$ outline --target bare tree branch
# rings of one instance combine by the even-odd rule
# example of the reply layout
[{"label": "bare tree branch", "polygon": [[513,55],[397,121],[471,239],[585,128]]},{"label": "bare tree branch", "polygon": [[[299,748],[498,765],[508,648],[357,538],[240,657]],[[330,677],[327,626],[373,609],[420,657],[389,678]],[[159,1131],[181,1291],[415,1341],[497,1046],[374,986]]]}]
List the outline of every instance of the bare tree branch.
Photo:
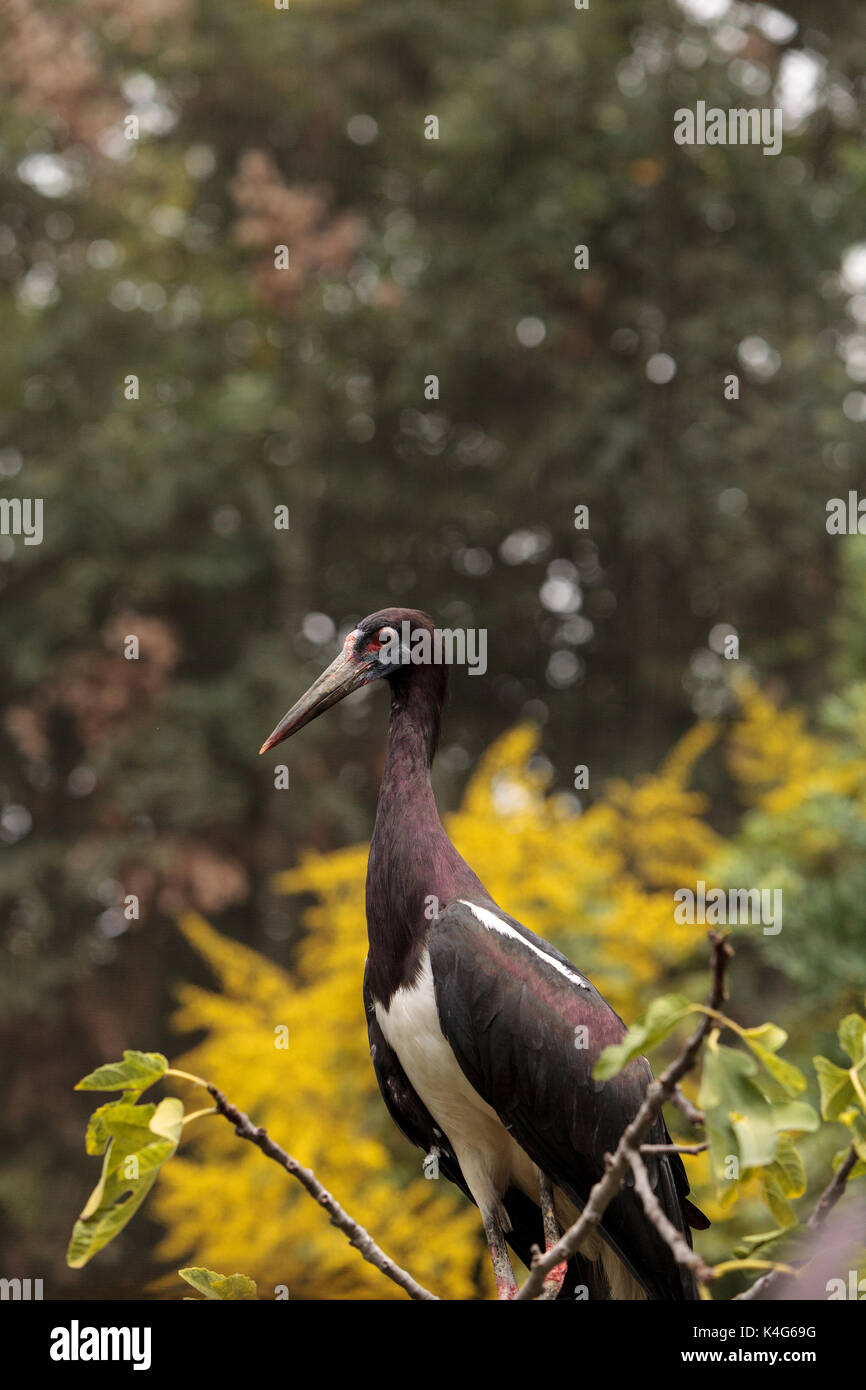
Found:
[{"label": "bare tree branch", "polygon": [[[629,1153],[637,1150],[665,1103],[672,1099],[679,1082],[696,1064],[704,1040],[716,1023],[709,1013],[703,1015],[697,1028],[678,1055],[661,1076],[650,1084],[637,1114],[624,1131],[613,1155],[605,1155],[605,1173],[592,1188],[580,1217],[546,1253],[534,1258],[530,1274],[517,1295],[518,1300],[534,1300],[542,1290],[545,1276],[555,1265],[575,1254],[586,1237],[598,1227],[607,1207],[620,1190],[630,1162]],[[725,972],[734,950],[721,933],[708,932],[712,950],[712,980],[708,1000],[709,1009],[717,1012],[726,997]]]},{"label": "bare tree branch", "polygon": [[328,1212],[331,1221],[360,1253],[362,1257],[416,1300],[438,1301],[437,1296],[422,1286],[405,1270],[399,1266],[382,1250],[365,1229],[346,1212],[318,1180],[310,1169],[304,1167],[270,1138],[264,1128],[254,1126],[249,1117],[232,1104],[214,1085],[208,1084],[207,1089],[215,1103],[217,1113],[225,1117],[234,1127],[237,1134],[257,1146],[263,1153],[281,1166],[292,1176],[297,1179],[313,1199]]},{"label": "bare tree branch", "polygon": [[665,1144],[643,1144],[640,1148],[640,1154],[675,1154],[696,1156],[710,1149],[707,1141],[693,1145]]},{"label": "bare tree branch", "polygon": [[635,1188],[640,1197],[647,1216],[671,1249],[677,1261],[688,1268],[703,1282],[709,1282],[714,1276],[713,1270],[691,1246],[682,1234],[667,1217],[652,1189],[647,1169],[639,1153],[632,1149],[627,1149],[627,1158],[634,1174]]},{"label": "bare tree branch", "polygon": [[853,1142],[848,1152],[828,1185],[821,1195],[806,1225],[813,1229],[820,1229],[824,1224],[830,1212],[845,1192],[847,1181],[857,1161],[858,1155]]},{"label": "bare tree branch", "polygon": [[702,1126],[705,1121],[705,1116],[684,1094],[677,1085],[670,1097],[670,1102],[678,1108],[690,1124],[696,1127]]}]

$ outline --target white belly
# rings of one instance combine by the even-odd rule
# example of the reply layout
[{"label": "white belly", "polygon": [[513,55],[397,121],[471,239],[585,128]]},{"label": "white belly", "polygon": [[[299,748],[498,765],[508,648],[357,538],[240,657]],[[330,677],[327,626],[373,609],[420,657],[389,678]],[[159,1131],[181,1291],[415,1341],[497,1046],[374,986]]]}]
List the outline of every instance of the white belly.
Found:
[{"label": "white belly", "polygon": [[439,1025],[429,954],[425,951],[419,978],[413,987],[398,990],[387,1011],[377,1002],[377,1018],[386,1040],[396,1053],[411,1084],[450,1143],[473,1197],[482,1211],[499,1212],[499,1200],[510,1184],[519,1186],[537,1202],[537,1186],[533,1162],[512,1137],[492,1108],[482,1099],[462,1071]]}]

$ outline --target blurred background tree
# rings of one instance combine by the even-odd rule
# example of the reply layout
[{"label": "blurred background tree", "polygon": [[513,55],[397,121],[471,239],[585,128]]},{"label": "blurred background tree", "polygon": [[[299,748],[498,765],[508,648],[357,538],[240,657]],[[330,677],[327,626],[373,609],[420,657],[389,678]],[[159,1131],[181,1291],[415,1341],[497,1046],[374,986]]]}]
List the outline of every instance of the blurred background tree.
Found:
[{"label": "blurred background tree", "polygon": [[[825,533],[825,501],[858,485],[866,407],[866,257],[859,213],[866,182],[862,105],[866,18],[855,3],[766,5],[635,0],[587,9],[515,0],[456,13],[430,0],[369,4],[210,0],[81,0],[52,6],[4,0],[0,50],[6,97],[0,117],[0,399],[2,495],[45,498],[45,542],[37,547],[0,535],[4,668],[2,739],[4,1149],[14,1154],[0,1183],[3,1262],[64,1288],[64,1239],[87,1180],[74,1078],[124,1046],[178,1048],[169,1024],[173,983],[209,979],[174,924],[190,908],[292,972],[304,947],[304,898],[274,892],[273,877],[309,849],[329,853],[369,834],[382,748],[382,700],[362,695],[297,745],[287,792],[255,757],[260,740],[358,616],[392,601],[421,606],[443,623],[488,629],[488,676],[458,681],[436,776],[441,805],[455,808],[483,751],[518,720],[543,728],[532,772],[557,792],[562,816],[593,806],[612,777],[605,815],[622,816],[616,789],[657,767],[694,719],[727,721],[736,711],[720,653],[726,632],[740,634],[741,667],[808,710],[864,672],[862,549]],[[754,806],[736,843],[751,871],[776,862],[802,877],[802,952],[813,951],[825,1001],[863,959],[858,816],[851,788],[828,790],[815,814],[845,848],[841,887],[831,851],[802,858],[815,789],[796,807]],[[673,110],[701,99],[721,106],[782,105],[786,121],[784,151],[673,145]],[[143,1223],[74,1282],[94,1294],[135,1292],[158,1228]],[[569,925],[568,947],[585,968],[585,936],[605,980],[624,968],[631,915]],[[713,750],[697,766],[712,838],[734,834],[741,808],[723,755]],[[859,738],[861,697],[842,692],[807,756]],[[768,966],[762,941],[753,971],[791,1009],[793,955]],[[662,960],[646,945],[634,957],[651,992]],[[653,866],[651,804],[634,847]],[[574,765],[590,766],[589,793],[572,789]],[[141,660],[123,658],[126,635],[139,636]],[[740,400],[722,395],[729,373],[740,376]],[[139,920],[124,917],[124,895],[139,897]],[[574,269],[575,246],[589,247],[589,269]],[[278,505],[290,508],[290,530],[273,527]],[[573,527],[578,504],[589,506],[589,530]],[[289,247],[289,270],[274,268],[276,246]],[[427,116],[439,118],[439,140],[424,139]]]}]

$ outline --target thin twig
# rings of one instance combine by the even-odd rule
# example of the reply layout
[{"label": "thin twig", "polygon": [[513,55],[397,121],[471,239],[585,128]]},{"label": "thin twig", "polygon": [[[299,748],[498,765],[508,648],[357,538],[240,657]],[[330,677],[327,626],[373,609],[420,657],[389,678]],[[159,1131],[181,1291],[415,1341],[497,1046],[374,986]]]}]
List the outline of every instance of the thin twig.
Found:
[{"label": "thin twig", "polygon": [[810,1229],[820,1229],[824,1224],[830,1212],[845,1192],[847,1181],[858,1159],[857,1151],[853,1141],[848,1152],[828,1185],[822,1193],[807,1223]]},{"label": "thin twig", "polygon": [[264,1128],[254,1126],[249,1117],[232,1104],[214,1085],[208,1084],[207,1089],[214,1100],[217,1113],[225,1117],[235,1128],[237,1134],[252,1143],[299,1181],[312,1198],[327,1211],[332,1222],[367,1261],[400,1287],[413,1299],[438,1301],[437,1296],[422,1286],[405,1270],[399,1266],[382,1250],[365,1229],[346,1212],[318,1180],[310,1169],[304,1167],[270,1138]]},{"label": "thin twig", "polygon": [[695,1156],[707,1151],[709,1147],[708,1141],[693,1145],[665,1144],[643,1144],[640,1148],[640,1154],[675,1154]]},{"label": "thin twig", "polygon": [[696,1127],[701,1127],[705,1122],[705,1117],[702,1111],[691,1102],[677,1085],[670,1097],[670,1102],[679,1109],[689,1123]]},{"label": "thin twig", "polygon": [[[715,1025],[710,1014],[703,1014],[697,1028],[662,1076],[650,1083],[638,1112],[622,1134],[613,1155],[605,1155],[605,1172],[592,1188],[580,1217],[551,1249],[534,1259],[527,1279],[517,1295],[518,1300],[535,1299],[542,1289],[545,1275],[557,1264],[572,1257],[588,1235],[598,1227],[608,1206],[620,1190],[629,1164],[629,1151],[638,1149],[666,1101],[671,1099],[679,1082],[696,1064],[704,1039]],[[710,1009],[717,1010],[726,998],[725,975],[727,964],[734,950],[721,933],[708,932],[712,950],[712,979],[708,1002]]]},{"label": "thin twig", "polygon": [[[817,1232],[822,1228],[832,1210],[845,1192],[848,1178],[859,1158],[853,1142],[848,1152],[825,1189],[821,1194],[806,1224],[807,1228]],[[781,1271],[771,1270],[742,1293],[736,1296],[736,1300],[747,1301],[760,1299],[775,1285],[781,1276]],[[807,1262],[802,1260],[797,1262],[798,1267]]]},{"label": "thin twig", "polygon": [[647,1169],[639,1153],[632,1149],[627,1149],[627,1158],[634,1174],[635,1188],[640,1197],[647,1216],[671,1250],[678,1263],[690,1269],[701,1282],[709,1282],[714,1276],[714,1271],[690,1245],[683,1235],[668,1218],[652,1189]]}]

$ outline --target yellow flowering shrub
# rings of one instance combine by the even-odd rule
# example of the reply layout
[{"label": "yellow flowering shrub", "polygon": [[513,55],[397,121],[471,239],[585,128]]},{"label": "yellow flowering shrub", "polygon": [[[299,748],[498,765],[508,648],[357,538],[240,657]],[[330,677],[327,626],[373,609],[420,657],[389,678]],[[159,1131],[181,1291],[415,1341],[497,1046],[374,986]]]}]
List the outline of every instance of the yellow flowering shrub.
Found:
[{"label": "yellow flowering shrub", "polygon": [[772,814],[781,814],[823,794],[862,797],[866,789],[866,737],[860,729],[860,756],[852,756],[835,741],[811,734],[805,727],[805,715],[798,708],[782,710],[751,681],[741,680],[735,685],[740,707],[740,715],[727,742],[727,762],[742,799]]}]

